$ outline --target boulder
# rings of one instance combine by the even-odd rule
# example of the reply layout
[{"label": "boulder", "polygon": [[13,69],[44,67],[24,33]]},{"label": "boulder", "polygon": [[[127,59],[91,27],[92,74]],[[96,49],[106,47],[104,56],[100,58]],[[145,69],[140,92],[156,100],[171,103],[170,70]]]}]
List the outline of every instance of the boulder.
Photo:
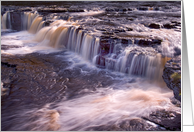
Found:
[{"label": "boulder", "polygon": [[160,25],[159,24],[151,23],[151,25],[150,23],[148,27],[150,28],[159,29],[160,29]]},{"label": "boulder", "polygon": [[174,24],[166,23],[168,24],[164,24],[163,27],[167,29],[169,29],[176,28]]},{"label": "boulder", "polygon": [[163,130],[174,131],[180,131],[181,129],[181,114],[177,112],[173,111],[170,111],[163,109],[159,110],[153,112],[147,117],[141,117],[144,119],[151,122],[156,124],[163,128],[165,129]]},{"label": "boulder", "polygon": [[165,65],[163,72],[163,76],[162,76],[164,81],[167,85],[167,87],[171,89],[172,91],[173,89],[174,96],[177,100],[181,101],[181,55],[180,55],[176,57],[171,59],[172,60],[167,61],[167,63]]}]

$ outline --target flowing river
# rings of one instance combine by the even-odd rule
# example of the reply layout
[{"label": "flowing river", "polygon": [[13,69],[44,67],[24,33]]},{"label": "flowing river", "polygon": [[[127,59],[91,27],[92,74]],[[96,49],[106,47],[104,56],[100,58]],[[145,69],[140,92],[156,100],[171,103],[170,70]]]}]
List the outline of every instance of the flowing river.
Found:
[{"label": "flowing river", "polygon": [[[74,2],[68,2],[32,2],[31,8],[27,3],[8,2],[3,3],[1,9],[3,12],[1,22],[1,54],[2,60],[1,64],[2,68],[1,79],[1,95],[2,99],[1,104],[1,130],[7,130],[34,131],[38,130],[49,131],[64,131],[113,130],[170,130],[156,121],[148,120],[149,115],[160,110],[171,111],[181,115],[181,108],[172,103],[173,93],[165,84],[162,77],[164,65],[170,59],[181,54],[181,2]],[[173,120],[176,115],[168,118]]]}]

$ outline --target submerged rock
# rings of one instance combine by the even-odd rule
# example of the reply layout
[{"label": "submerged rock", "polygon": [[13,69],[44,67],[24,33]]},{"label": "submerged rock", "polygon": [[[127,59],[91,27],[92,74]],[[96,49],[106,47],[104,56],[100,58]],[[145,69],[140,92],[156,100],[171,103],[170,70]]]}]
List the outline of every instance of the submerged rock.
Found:
[{"label": "submerged rock", "polygon": [[180,101],[181,101],[181,57],[180,55],[168,61],[167,62],[165,65],[163,72],[163,79],[167,85],[172,91],[173,89],[174,97]]}]

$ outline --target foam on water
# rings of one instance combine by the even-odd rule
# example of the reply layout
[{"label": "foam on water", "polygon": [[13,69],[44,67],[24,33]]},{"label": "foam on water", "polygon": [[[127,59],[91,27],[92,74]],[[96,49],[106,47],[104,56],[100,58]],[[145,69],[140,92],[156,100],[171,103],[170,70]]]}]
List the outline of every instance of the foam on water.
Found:
[{"label": "foam on water", "polygon": [[[39,109],[32,109],[30,110],[26,109],[22,116],[29,123],[22,124],[21,128],[24,130],[33,124],[35,126],[30,130],[53,130],[66,131],[77,130],[81,131],[88,130],[93,130],[90,128],[95,127],[102,125],[117,125],[123,121],[133,119],[140,118],[143,116],[148,116],[152,112],[156,110],[162,109],[171,110],[171,109],[175,110],[173,105],[171,103],[169,98],[173,96],[173,93],[166,89],[162,89],[159,87],[148,83],[143,81],[142,80],[143,84],[138,82],[134,83],[117,84],[104,88],[98,88],[95,92],[76,98],[69,100],[65,99],[59,103],[55,104],[46,104],[43,108]],[[31,120],[29,119],[37,116],[37,120]],[[157,127],[157,125],[149,123],[155,127]],[[180,112],[180,109],[177,109],[177,112]],[[120,87],[116,89],[114,87]],[[30,116],[23,116],[28,115]],[[54,105],[54,107],[51,106]]]},{"label": "foam on water", "polygon": [[[9,45],[21,46],[18,48],[11,48],[7,50],[3,50],[1,54],[26,54],[35,52],[39,52],[44,54],[61,51],[70,50],[62,54],[56,55],[56,57],[61,57],[61,61],[65,60],[72,64],[64,68],[73,71],[76,67],[80,68],[81,77],[85,77],[85,75],[93,75],[95,70],[96,72],[106,71],[103,75],[109,77],[112,84],[108,86],[99,85],[99,88],[92,85],[96,90],[92,90],[84,86],[80,93],[85,93],[70,99],[64,96],[62,102],[47,104],[43,108],[26,109],[26,108],[18,113],[16,120],[20,121],[15,123],[12,129],[17,130],[55,130],[65,131],[76,130],[89,130],[94,126],[118,124],[124,120],[128,120],[144,116],[148,116],[150,113],[159,109],[174,110],[180,113],[180,109],[171,104],[170,98],[174,96],[172,91],[164,86],[160,86],[149,81],[146,78],[155,78],[160,77],[159,81],[161,81],[162,70],[161,66],[162,64],[161,56],[156,55],[154,51],[151,51],[152,55],[149,55],[150,48],[143,48],[135,46],[129,46],[122,50],[115,60],[114,55],[118,51],[114,49],[112,56],[106,57],[105,67],[106,69],[100,69],[94,66],[96,63],[100,48],[100,39],[84,31],[78,29],[78,23],[70,20],[56,20],[48,27],[44,27],[44,20],[36,13],[24,13],[23,29],[27,29],[29,32],[25,31],[6,34],[1,37],[1,44],[11,46]],[[180,38],[181,34],[172,30],[161,29],[161,30],[150,29],[140,24],[134,26],[134,30],[129,32],[129,36],[133,35],[142,36],[145,38],[149,37],[148,34],[162,39],[162,54],[171,56],[174,52],[173,48],[177,46],[181,48]],[[71,15],[95,15],[104,12],[102,11],[86,11],[82,13],[71,13]],[[8,12],[3,18],[4,22],[7,20]],[[115,72],[109,72],[110,66]],[[135,74],[145,78],[141,78],[132,75]],[[94,75],[100,80],[99,74]],[[156,127],[158,127],[155,124],[149,123]],[[118,45],[113,48],[120,48]],[[112,59],[116,64],[111,63]],[[2,26],[6,28],[6,23]],[[137,50],[134,54],[133,50]],[[139,56],[141,52],[143,55]],[[123,74],[127,72],[129,74]],[[57,73],[52,74],[57,75]]]},{"label": "foam on water", "polygon": [[85,12],[77,13],[71,13],[71,15],[75,16],[79,15],[80,16],[92,16],[100,14],[104,12],[105,11],[100,10],[102,11],[94,11],[90,10],[90,11],[85,10]]},{"label": "foam on water", "polygon": [[39,43],[35,41],[33,41],[34,37],[34,34],[31,34],[26,31],[20,31],[22,32],[11,33],[4,35],[1,38],[1,45],[16,46],[22,46],[18,48],[11,48],[7,50],[1,50],[1,53],[4,54],[27,54],[35,52],[48,53],[57,52],[62,50],[56,49],[55,49],[46,45],[45,46],[43,41],[43,43]]}]

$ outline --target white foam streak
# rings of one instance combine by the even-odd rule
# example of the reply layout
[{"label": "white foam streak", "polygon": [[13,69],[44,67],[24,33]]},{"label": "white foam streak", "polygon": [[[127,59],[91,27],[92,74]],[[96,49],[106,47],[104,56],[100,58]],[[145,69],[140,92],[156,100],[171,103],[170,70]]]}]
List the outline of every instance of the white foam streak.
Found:
[{"label": "white foam streak", "polygon": [[120,120],[131,119],[143,116],[147,116],[153,111],[157,109],[169,108],[171,105],[169,98],[172,96],[172,93],[163,93],[153,89],[143,90],[138,88],[127,90],[113,90],[108,88],[107,90],[103,89],[99,89],[95,94],[87,95],[78,99],[74,99],[63,102],[59,104],[57,110],[61,111],[59,122],[61,125],[60,131],[79,130],[86,130],[87,127],[103,125],[109,124],[110,125],[115,123]]}]

